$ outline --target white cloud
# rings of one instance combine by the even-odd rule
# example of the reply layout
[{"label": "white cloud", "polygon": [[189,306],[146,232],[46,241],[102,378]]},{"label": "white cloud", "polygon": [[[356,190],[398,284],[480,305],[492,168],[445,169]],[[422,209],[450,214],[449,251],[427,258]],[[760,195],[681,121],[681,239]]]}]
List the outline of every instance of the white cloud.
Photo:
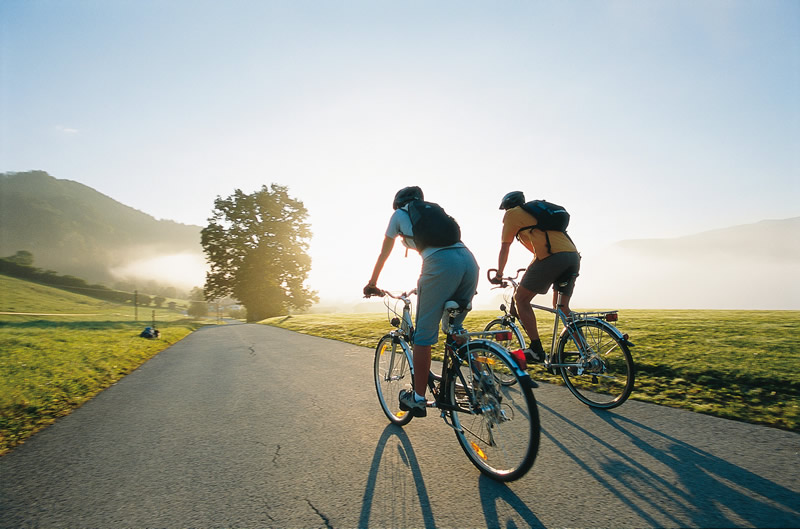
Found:
[{"label": "white cloud", "polygon": [[55,127],[56,131],[62,134],[69,135],[77,135],[79,132],[79,130],[74,128],[69,127],[62,125],[56,125]]}]

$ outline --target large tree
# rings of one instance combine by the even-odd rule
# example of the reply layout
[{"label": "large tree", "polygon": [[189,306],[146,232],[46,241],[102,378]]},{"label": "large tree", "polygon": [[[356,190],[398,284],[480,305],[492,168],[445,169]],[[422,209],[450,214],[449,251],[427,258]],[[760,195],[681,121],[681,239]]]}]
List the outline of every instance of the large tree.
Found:
[{"label": "large tree", "polygon": [[252,194],[246,194],[238,189],[228,198],[217,197],[208,226],[202,230],[202,245],[211,269],[206,276],[205,291],[207,299],[218,299],[229,295],[238,300],[246,307],[249,322],[286,313],[289,308],[305,309],[318,300],[315,292],[310,291],[303,286],[311,267],[311,259],[307,254],[310,226],[306,223],[307,213],[303,203],[290,197],[287,187],[273,184]]}]

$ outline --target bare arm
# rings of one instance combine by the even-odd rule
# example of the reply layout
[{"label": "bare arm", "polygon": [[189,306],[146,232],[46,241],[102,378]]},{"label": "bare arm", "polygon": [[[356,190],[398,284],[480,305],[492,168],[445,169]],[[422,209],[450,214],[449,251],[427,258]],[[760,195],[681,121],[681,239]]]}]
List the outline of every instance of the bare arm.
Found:
[{"label": "bare arm", "polygon": [[395,238],[385,237],[382,246],[381,251],[378,257],[374,268],[373,273],[368,285],[375,286],[386,261],[391,253],[395,242]]},{"label": "bare arm", "polygon": [[497,270],[496,277],[502,277],[503,275],[504,269],[507,263],[509,252],[510,247],[512,243],[510,242],[505,242],[501,244],[500,250],[498,256],[498,265]]}]

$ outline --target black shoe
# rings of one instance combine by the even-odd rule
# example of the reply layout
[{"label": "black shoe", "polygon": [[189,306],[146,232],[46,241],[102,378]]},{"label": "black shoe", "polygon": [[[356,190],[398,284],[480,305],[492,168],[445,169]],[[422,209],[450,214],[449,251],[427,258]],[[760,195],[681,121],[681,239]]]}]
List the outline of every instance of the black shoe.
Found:
[{"label": "black shoe", "polygon": [[418,401],[415,396],[415,392],[412,390],[402,390],[399,394],[399,406],[402,411],[410,411],[414,417],[426,417],[427,413],[426,400]]},{"label": "black shoe", "polygon": [[527,363],[544,363],[545,355],[544,351],[535,351],[530,348],[524,349],[525,358]]}]

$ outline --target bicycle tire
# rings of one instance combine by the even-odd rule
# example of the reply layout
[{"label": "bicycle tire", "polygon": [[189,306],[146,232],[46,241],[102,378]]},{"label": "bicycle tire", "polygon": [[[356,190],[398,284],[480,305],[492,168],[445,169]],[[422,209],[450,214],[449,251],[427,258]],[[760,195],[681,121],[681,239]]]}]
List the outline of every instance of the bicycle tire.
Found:
[{"label": "bicycle tire", "polygon": [[[459,443],[469,459],[482,473],[495,480],[505,482],[517,480],[530,470],[537,456],[540,439],[540,424],[537,404],[533,394],[529,375],[518,368],[506,350],[487,339],[468,343],[461,348],[469,347],[474,360],[472,366],[463,365],[457,368],[449,387],[450,404],[470,411],[450,411],[449,414]],[[514,373],[515,383],[511,385],[498,384],[493,372],[501,369]]]},{"label": "bicycle tire", "polygon": [[400,338],[387,334],[380,339],[376,347],[374,362],[374,374],[377,396],[382,409],[387,418],[394,424],[402,426],[408,423],[414,416],[409,412],[400,410],[399,403],[399,393],[407,384],[411,384],[413,376],[411,351],[407,344]]},{"label": "bicycle tire", "polygon": [[[567,387],[579,400],[593,408],[610,409],[618,406],[625,402],[632,392],[635,382],[635,366],[628,346],[625,340],[619,336],[615,329],[604,321],[590,319],[573,322],[570,326],[573,332],[578,331],[586,342],[593,356],[587,365],[580,367],[562,367],[558,368]],[[580,355],[576,344],[565,329],[560,336],[556,356],[558,364],[577,364],[580,360]]]},{"label": "bicycle tire", "polygon": [[[512,338],[509,340],[501,340],[497,339],[497,335],[492,336],[492,340],[498,343],[506,349],[512,351],[525,348],[525,342],[520,330],[513,322],[509,323],[500,318],[491,321],[485,328],[484,331],[509,330],[512,332]],[[516,383],[516,377],[510,374],[498,377],[498,381],[504,385],[511,385]]]}]

